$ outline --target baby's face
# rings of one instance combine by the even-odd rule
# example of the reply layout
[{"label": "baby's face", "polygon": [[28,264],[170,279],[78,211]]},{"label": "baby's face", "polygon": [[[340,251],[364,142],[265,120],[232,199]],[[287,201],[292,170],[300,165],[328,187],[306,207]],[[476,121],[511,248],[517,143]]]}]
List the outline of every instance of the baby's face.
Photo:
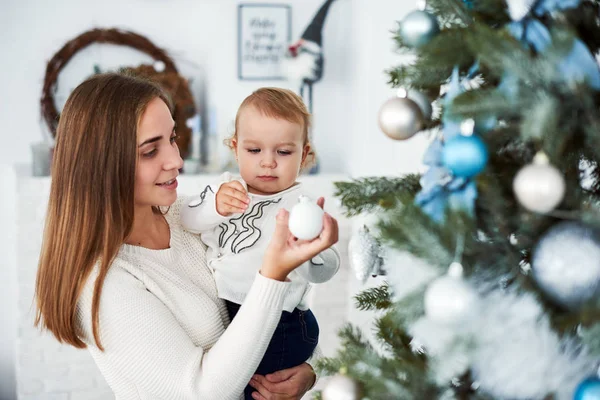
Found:
[{"label": "baby's face", "polygon": [[241,176],[248,185],[249,192],[257,194],[272,194],[285,190],[294,184],[298,176],[302,162],[309,150],[309,146],[304,144],[303,129],[302,125],[284,120],[266,116],[253,107],[246,107],[239,115],[237,131],[237,139],[232,140],[238,162]]}]

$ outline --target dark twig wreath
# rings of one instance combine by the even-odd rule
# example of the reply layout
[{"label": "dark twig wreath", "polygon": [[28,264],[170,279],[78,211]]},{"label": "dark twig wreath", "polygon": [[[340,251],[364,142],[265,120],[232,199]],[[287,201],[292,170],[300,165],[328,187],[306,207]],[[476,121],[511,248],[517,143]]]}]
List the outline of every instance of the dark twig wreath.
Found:
[{"label": "dark twig wreath", "polygon": [[187,120],[196,114],[196,110],[187,79],[180,76],[173,60],[161,49],[157,47],[146,38],[133,32],[116,29],[93,29],[82,34],[66,43],[52,58],[47,64],[41,100],[41,113],[51,133],[55,136],[59,115],[55,105],[54,94],[56,90],[58,77],[60,72],[77,52],[94,43],[111,44],[128,46],[140,51],[152,57],[164,67],[157,71],[153,65],[141,65],[135,68],[127,68],[160,84],[171,96],[175,105],[174,118],[178,127],[178,142],[182,157],[187,157],[191,136],[191,130],[186,124]]}]

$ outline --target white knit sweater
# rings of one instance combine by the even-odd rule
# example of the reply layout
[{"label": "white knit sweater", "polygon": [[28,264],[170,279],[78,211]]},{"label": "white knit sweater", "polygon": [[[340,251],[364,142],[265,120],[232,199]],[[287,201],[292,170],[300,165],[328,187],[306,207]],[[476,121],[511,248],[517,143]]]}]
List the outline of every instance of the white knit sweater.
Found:
[{"label": "white knit sweater", "polygon": [[171,229],[170,249],[152,250],[126,244],[122,246],[107,275],[101,296],[99,314],[99,329],[103,352],[95,346],[91,326],[91,304],[96,272],[89,278],[78,302],[77,321],[81,335],[101,372],[119,400],[163,399],[167,400],[190,399],[224,400],[241,398],[242,393],[261,360],[281,315],[283,302],[289,283],[268,279],[257,274],[249,294],[235,319],[230,325],[225,305],[218,297],[212,274],[206,264],[205,247],[198,236],[184,231],[179,222],[179,210],[184,199],[179,199],[170,209],[166,217]]}]

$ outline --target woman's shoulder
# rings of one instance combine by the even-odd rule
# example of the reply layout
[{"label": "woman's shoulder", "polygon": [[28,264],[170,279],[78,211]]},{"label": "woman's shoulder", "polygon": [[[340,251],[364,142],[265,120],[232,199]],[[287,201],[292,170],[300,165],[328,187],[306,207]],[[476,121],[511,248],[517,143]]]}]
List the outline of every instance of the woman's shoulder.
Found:
[{"label": "woman's shoulder", "polygon": [[[146,290],[145,286],[142,279],[131,272],[131,268],[128,268],[128,263],[118,254],[109,267],[102,285],[100,300],[101,303],[100,308],[105,312],[107,307],[114,310],[114,306],[122,305],[124,299],[130,299]],[[100,264],[98,261],[87,278],[77,303],[77,317],[83,340],[90,345],[91,341],[91,336],[92,304],[95,287],[100,275]]]}]

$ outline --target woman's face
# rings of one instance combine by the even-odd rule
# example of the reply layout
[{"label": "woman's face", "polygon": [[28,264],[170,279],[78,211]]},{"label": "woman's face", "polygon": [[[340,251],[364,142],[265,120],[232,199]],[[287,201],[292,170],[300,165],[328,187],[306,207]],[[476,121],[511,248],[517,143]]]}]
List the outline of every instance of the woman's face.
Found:
[{"label": "woman's face", "polygon": [[156,97],[148,105],[140,120],[137,134],[138,158],[135,179],[134,203],[136,207],[155,206],[171,206],[177,198],[177,177],[183,164],[176,141],[175,124],[168,107],[162,99]]}]

